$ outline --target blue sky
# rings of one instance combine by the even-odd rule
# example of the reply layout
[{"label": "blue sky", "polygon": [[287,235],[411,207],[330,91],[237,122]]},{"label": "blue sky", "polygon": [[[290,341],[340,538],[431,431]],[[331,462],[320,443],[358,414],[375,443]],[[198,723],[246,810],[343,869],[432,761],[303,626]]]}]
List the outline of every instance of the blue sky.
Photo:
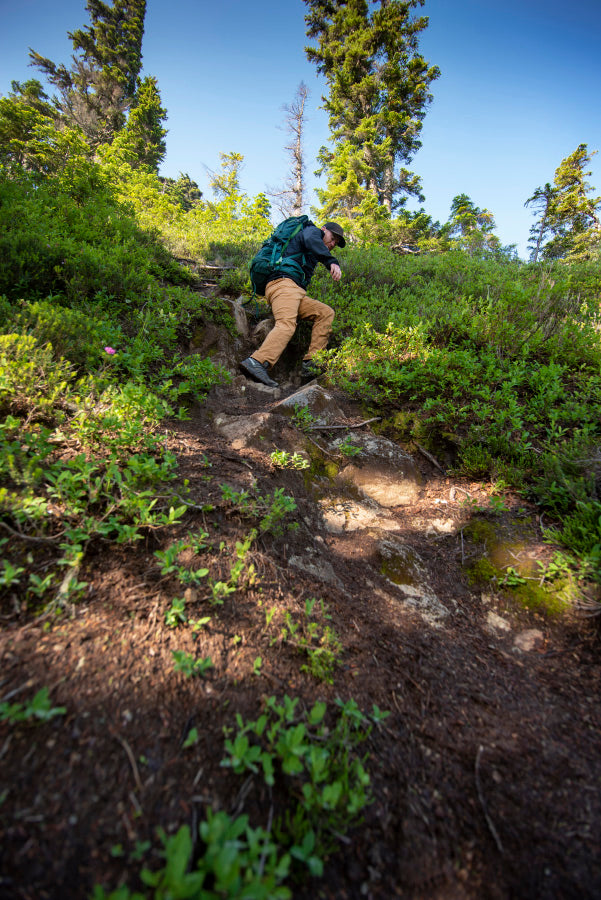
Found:
[{"label": "blue sky", "polygon": [[[473,0],[426,0],[422,13],[429,16],[430,25],[422,35],[420,48],[428,61],[440,67],[442,75],[433,85],[434,100],[427,113],[422,134],[423,146],[409,167],[422,178],[427,213],[442,223],[448,219],[452,197],[462,192],[494,214],[499,238],[505,244],[515,243],[524,257],[533,213],[523,205],[535,188],[553,179],[556,167],[581,143],[601,152],[601,4],[598,0]],[[302,0],[209,0],[148,0],[143,49],[143,73],[156,76],[168,116],[167,155],[160,173],[175,177],[182,171],[197,181],[205,196],[210,196],[208,169],[219,169],[219,152],[239,152],[245,157],[240,184],[250,196],[283,183],[287,170],[282,105],[291,102],[302,79],[311,91],[305,134],[305,151],[310,188],[321,183],[312,175],[319,146],[329,141],[326,113],[320,107],[325,85],[305,57],[305,6]],[[36,70],[28,66],[28,47],[57,62],[69,63],[72,49],[67,33],[90,22],[82,0],[0,0],[0,94],[9,93],[11,81],[36,77]],[[592,160],[590,183],[601,195],[601,153]]]}]

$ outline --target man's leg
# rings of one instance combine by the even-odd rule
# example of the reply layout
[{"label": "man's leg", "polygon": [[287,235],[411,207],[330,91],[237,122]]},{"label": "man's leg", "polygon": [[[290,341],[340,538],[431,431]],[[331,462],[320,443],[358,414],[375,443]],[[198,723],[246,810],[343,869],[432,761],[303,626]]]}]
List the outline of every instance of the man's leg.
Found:
[{"label": "man's leg", "polygon": [[326,348],[332,328],[332,324],[335,313],[333,309],[327,305],[321,302],[309,297],[305,294],[300,303],[298,314],[300,318],[304,319],[308,318],[313,320],[313,324],[310,345],[304,357],[305,361],[310,360],[316,352]]},{"label": "man's leg", "polygon": [[275,326],[269,333],[259,348],[249,357],[240,363],[240,367],[244,374],[270,387],[279,386],[268,374],[267,370],[276,363],[295,332],[296,328],[299,305],[306,292],[290,279],[279,279],[268,284],[265,293],[266,298],[270,304],[275,321]]},{"label": "man's leg", "polygon": [[299,307],[306,295],[304,290],[296,285],[291,279],[281,278],[268,284],[265,293],[266,298],[270,304],[275,321],[275,326],[269,333],[258,350],[252,353],[252,357],[263,364],[267,362],[271,367],[277,362],[296,330]]}]

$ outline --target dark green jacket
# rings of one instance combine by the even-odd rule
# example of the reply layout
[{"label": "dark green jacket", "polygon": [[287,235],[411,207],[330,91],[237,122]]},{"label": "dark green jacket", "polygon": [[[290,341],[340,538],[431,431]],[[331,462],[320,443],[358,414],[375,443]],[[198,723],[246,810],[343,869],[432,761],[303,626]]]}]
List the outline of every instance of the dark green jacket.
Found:
[{"label": "dark green jacket", "polygon": [[290,278],[301,287],[306,290],[317,265],[319,261],[329,270],[333,264],[340,265],[338,259],[331,254],[323,241],[323,230],[309,222],[302,231],[301,231],[290,240],[285,252],[285,257],[293,257],[300,265],[304,274],[304,279],[294,277],[287,273],[275,271],[268,279],[268,283],[282,277]]}]

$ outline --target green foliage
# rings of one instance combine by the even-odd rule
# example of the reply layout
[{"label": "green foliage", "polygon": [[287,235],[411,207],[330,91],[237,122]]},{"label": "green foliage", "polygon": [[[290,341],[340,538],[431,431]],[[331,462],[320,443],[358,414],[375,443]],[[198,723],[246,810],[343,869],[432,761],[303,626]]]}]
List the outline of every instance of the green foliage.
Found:
[{"label": "green foliage", "polygon": [[171,607],[165,611],[165,624],[171,628],[176,628],[187,621],[187,616],[185,612],[185,597],[173,599]]},{"label": "green foliage", "polygon": [[[600,353],[598,298],[601,286],[597,267],[585,264],[532,266],[508,259],[485,258],[456,252],[403,258],[379,248],[356,250],[348,248],[344,282],[335,290],[318,274],[314,294],[337,308],[334,345],[326,354],[329,377],[389,422],[393,435],[398,415],[403,415],[403,441],[412,438],[436,454],[445,453],[457,472],[476,478],[501,478],[513,487],[529,491],[554,515],[576,517],[554,533],[596,572],[597,529],[595,516],[597,465],[601,415]],[[571,441],[576,441],[572,456],[590,463],[576,469],[569,461]]]},{"label": "green foliage", "polygon": [[460,194],[453,198],[448,226],[448,233],[451,246],[463,250],[470,255],[487,252],[498,249],[500,245],[499,239],[493,233],[495,226],[494,218],[490,210],[478,208],[466,194]]},{"label": "green foliage", "polygon": [[599,216],[601,208],[601,197],[589,197],[592,189],[585,179],[592,173],[585,170],[595,152],[589,154],[587,144],[580,144],[575,151],[562,161],[556,171],[553,186],[546,184],[544,189],[538,188],[526,203],[535,202],[542,207],[533,255],[534,260],[540,253],[543,259],[565,259],[570,261],[595,258],[599,251]]},{"label": "green foliage", "polygon": [[[58,573],[61,566],[78,567],[90,542],[97,539],[128,543],[140,539],[142,529],[163,527],[176,523],[186,511],[186,505],[176,504],[164,486],[176,476],[175,458],[164,450],[161,440],[150,433],[168,408],[142,386],[128,384],[104,388],[90,377],[77,378],[72,364],[54,358],[50,345],[40,347],[32,335],[0,335],[0,478],[0,510],[16,535],[4,550],[5,557],[0,592],[23,582],[19,534],[34,536],[46,546],[56,568],[41,578],[30,572],[27,588],[28,595],[42,599],[61,578]],[[83,586],[73,576],[69,581],[68,590],[75,593]],[[66,600],[67,586],[58,594]]]},{"label": "green foliage", "polygon": [[30,303],[21,302],[14,307],[13,320],[15,330],[32,335],[40,345],[50,344],[55,358],[63,357],[82,370],[94,369],[107,360],[105,346],[119,346],[123,340],[121,329],[113,323],[98,317],[92,317],[81,309],[65,307],[60,304],[60,298],[49,298],[42,301],[34,301]]},{"label": "green foliage", "polygon": [[347,437],[337,444],[337,449],[344,457],[351,458],[361,454],[361,448],[353,444],[351,438],[347,436]]},{"label": "green foliage", "polygon": [[141,52],[146,0],[114,0],[112,7],[99,0],[88,0],[86,7],[92,23],[69,34],[74,50],[71,70],[63,64],[58,65],[34,51],[30,51],[31,63],[39,68],[60,92],[54,103],[63,118],[83,129],[90,141],[94,144],[110,141],[112,137],[123,125],[125,112],[134,97],[137,77],[141,66]]},{"label": "green foliage", "polygon": [[[0,278],[0,291],[13,301],[39,299],[50,296],[63,297],[69,304],[105,298],[135,306],[142,305],[156,293],[160,293],[157,279],[168,275],[185,279],[154,235],[142,231],[126,208],[115,198],[116,186],[110,182],[112,170],[74,158],[60,175],[41,181],[32,174],[10,179],[0,173],[0,252],[3,262]],[[128,168],[132,180],[145,177],[143,172],[137,176]]]},{"label": "green foliage", "polygon": [[14,82],[19,89],[19,94],[0,98],[0,164],[18,175],[25,170],[37,176],[47,176],[52,173],[58,173],[76,179],[81,187],[81,176],[92,169],[89,160],[91,151],[81,131],[75,127],[58,127],[56,110],[49,104],[39,82],[32,80],[22,87]]},{"label": "green foliage", "polygon": [[209,669],[215,667],[210,657],[205,658],[195,659],[192,655],[180,650],[173,650],[172,654],[174,662],[174,670],[181,673],[187,678],[194,676],[203,676]]},{"label": "green foliage", "polygon": [[303,455],[296,452],[291,454],[286,451],[280,450],[275,450],[270,455],[270,459],[275,466],[283,468],[302,469],[309,468],[310,462]]},{"label": "green foliage", "polygon": [[180,173],[178,179],[160,177],[160,181],[169,197],[185,212],[196,206],[201,199],[202,195],[196,182],[192,180],[188,173]]},{"label": "green foliage", "polygon": [[191,536],[172,543],[164,550],[158,550],[153,553],[160,565],[160,571],[163,576],[174,575],[182,585],[197,585],[208,575],[209,570],[205,568],[193,569],[179,563],[178,558],[182,551],[193,549],[196,553],[205,546],[202,542],[209,536],[204,532],[195,538]]},{"label": "green foliage", "polygon": [[297,404],[294,408],[293,421],[296,427],[303,431],[307,430],[316,423],[317,419],[311,412],[307,405],[305,406]]},{"label": "green foliage", "polygon": [[165,136],[167,132],[162,123],[166,117],[166,111],[161,105],[161,99],[156,79],[152,77],[147,77],[138,83],[134,102],[129,114],[126,125],[117,135],[112,144],[112,150],[129,163],[134,169],[143,166],[156,173],[166,153]]},{"label": "green foliage", "polygon": [[302,666],[300,670],[308,672],[317,679],[332,684],[334,669],[339,665],[342,647],[336,633],[326,621],[331,618],[323,601],[317,602],[314,597],[306,601],[304,615],[294,617],[289,611],[285,614],[283,623],[270,643],[280,642],[294,647],[301,653],[308,658],[308,662]]},{"label": "green foliage", "polygon": [[222,764],[241,774],[248,771],[262,776],[268,785],[283,782],[291,793],[299,798],[297,806],[284,810],[274,823],[274,830],[281,845],[290,848],[291,855],[305,863],[312,874],[321,874],[321,861],[336,845],[338,836],[357,820],[365,806],[371,801],[369,776],[365,768],[366,757],[360,758],[356,750],[370,733],[374,723],[387,716],[375,707],[371,716],[364,715],[353,700],[337,701],[338,713],[333,723],[326,724],[327,705],[319,700],[309,711],[299,712],[299,700],[285,696],[281,704],[272,696],[266,701],[264,713],[255,721],[245,723],[239,713],[236,718],[238,729],[234,737],[225,739],[227,755]]},{"label": "green foliage", "polygon": [[[247,814],[233,819],[224,812],[215,813],[209,807],[206,820],[200,824],[199,833],[202,843],[201,852],[193,854],[193,843],[189,827],[182,825],[175,835],[169,836],[159,829],[159,835],[163,845],[164,867],[156,871],[142,869],[141,878],[145,885],[153,889],[152,897],[156,900],[183,900],[187,899],[218,900],[223,897],[229,900],[288,900],[292,895],[289,889],[282,885],[290,869],[290,855],[281,852],[268,832],[261,828],[251,828]],[[93,900],[143,900],[147,895],[130,891],[125,885],[108,894],[97,884],[94,889]]]},{"label": "green foliage", "polygon": [[7,701],[0,703],[0,721],[7,721],[14,724],[32,719],[36,719],[40,721],[48,721],[57,716],[64,715],[66,711],[66,707],[52,707],[49,697],[49,692],[47,687],[43,687],[36,693],[32,699],[23,704],[18,702],[11,704]]},{"label": "green foliage", "polygon": [[317,45],[306,48],[307,55],[327,81],[329,92],[325,102],[335,149],[331,153],[323,149],[319,159],[328,175],[328,188],[319,193],[323,217],[340,219],[351,232],[355,223],[378,223],[405,202],[407,193],[421,196],[420,180],[400,166],[412,157],[421,144],[419,138],[427,104],[431,101],[430,85],[439,75],[438,67],[428,65],[418,49],[419,34],[427,27],[428,18],[412,16],[411,4],[385,3],[372,10],[366,2],[350,4],[328,4],[315,0],[308,0],[307,34]]},{"label": "green foliage", "polygon": [[283,530],[283,522],[288,515],[296,510],[296,504],[293,498],[285,495],[283,488],[277,488],[272,495],[264,497],[260,495],[253,497],[246,491],[236,492],[224,483],[221,487],[222,496],[225,502],[235,508],[238,513],[244,517],[259,518],[259,532],[271,532],[276,536],[281,534]]}]

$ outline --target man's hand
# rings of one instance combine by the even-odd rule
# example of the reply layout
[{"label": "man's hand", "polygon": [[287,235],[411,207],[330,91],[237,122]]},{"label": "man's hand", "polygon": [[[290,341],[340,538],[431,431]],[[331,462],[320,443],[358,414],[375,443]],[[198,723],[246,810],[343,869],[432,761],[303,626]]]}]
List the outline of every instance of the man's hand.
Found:
[{"label": "man's hand", "polygon": [[340,267],[336,264],[332,264],[330,267],[330,274],[333,280],[337,282],[341,279],[342,273]]}]

